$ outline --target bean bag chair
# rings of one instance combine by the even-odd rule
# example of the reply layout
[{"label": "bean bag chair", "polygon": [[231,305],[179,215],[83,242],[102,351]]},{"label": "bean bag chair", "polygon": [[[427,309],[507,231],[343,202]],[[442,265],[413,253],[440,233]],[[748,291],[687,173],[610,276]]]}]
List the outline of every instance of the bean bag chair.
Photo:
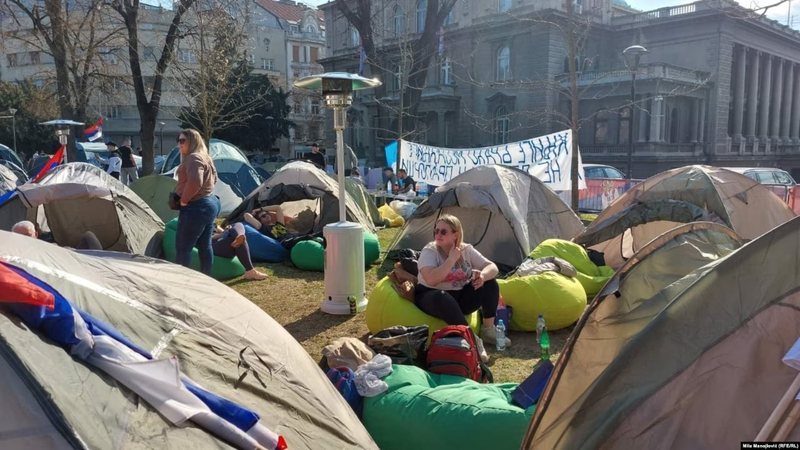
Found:
[{"label": "bean bag chair", "polygon": [[[222,257],[214,256],[211,276],[218,280],[224,280],[234,278],[241,276],[245,273],[245,269],[241,262],[235,257],[232,259]],[[176,218],[166,223],[163,239],[163,247],[166,259],[175,263],[176,253],[175,245],[178,219]],[[191,267],[196,270],[200,271],[200,264],[197,248],[192,248]]]},{"label": "bean bag chair", "polygon": [[405,219],[394,211],[387,203],[377,209],[384,220],[388,227],[402,227],[405,223]]},{"label": "bean bag chair", "polygon": [[549,239],[542,242],[530,253],[529,257],[533,259],[549,256],[555,256],[565,260],[573,265],[578,272],[577,278],[586,292],[588,298],[593,299],[605,285],[615,272],[611,267],[605,266],[597,266],[590,260],[586,250],[582,246],[570,241],[555,239]]},{"label": "bean bag chair", "polygon": [[291,260],[294,265],[301,270],[320,271],[324,271],[324,249],[322,243],[322,238],[317,238],[312,240],[307,240],[301,241],[294,245],[291,251]]},{"label": "bean bag chair", "polygon": [[[447,324],[442,320],[425,313],[414,305],[414,303],[403,298],[395,291],[388,276],[378,282],[369,295],[366,311],[366,322],[371,333],[375,333],[395,325],[412,326],[428,325],[429,329],[429,339],[435,331],[444,328]],[[480,314],[476,311],[466,317],[468,323],[475,332],[479,334],[481,321]]]},{"label": "bean bag chair", "polygon": [[511,392],[519,385],[515,384],[480,384],[462,377],[429,373],[415,366],[394,365],[392,373],[383,379],[389,386],[387,391],[377,396],[364,399],[363,423],[381,450],[468,449],[518,449],[530,422],[535,406],[525,410],[511,403]]},{"label": "bean bag chair", "polygon": [[370,266],[378,260],[380,256],[380,243],[377,235],[372,233],[364,232],[364,251],[365,265]]},{"label": "bean bag chair", "polygon": [[289,252],[276,240],[270,237],[265,235],[256,229],[249,225],[245,224],[246,239],[250,250],[250,255],[252,260],[258,262],[279,262],[283,261],[289,256]]},{"label": "bean bag chair", "polygon": [[544,272],[539,274],[505,279],[498,279],[501,294],[506,304],[514,307],[510,325],[512,330],[527,331],[535,331],[538,315],[542,314],[549,330],[555,330],[572,325],[582,314],[587,304],[587,297],[584,289],[576,278],[567,277],[555,272]]}]

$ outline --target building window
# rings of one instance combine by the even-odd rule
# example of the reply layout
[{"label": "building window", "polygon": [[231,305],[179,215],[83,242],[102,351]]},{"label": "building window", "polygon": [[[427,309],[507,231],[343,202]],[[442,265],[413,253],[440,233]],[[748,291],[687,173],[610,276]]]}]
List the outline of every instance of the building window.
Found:
[{"label": "building window", "polygon": [[294,100],[293,111],[296,114],[302,114],[303,112],[303,106],[301,101],[297,100],[295,102]]},{"label": "building window", "polygon": [[441,85],[449,85],[453,84],[452,81],[452,64],[450,59],[451,58],[447,57],[442,60],[440,71],[441,69],[440,75]]},{"label": "building window", "polygon": [[315,33],[317,32],[316,28],[312,25],[308,24],[306,28],[306,32],[311,33]]},{"label": "building window", "polygon": [[500,106],[495,111],[494,118],[493,143],[496,145],[503,144],[508,141],[509,127],[509,120],[507,110],[504,106]]},{"label": "building window", "polygon": [[300,60],[300,47],[296,45],[292,47],[292,62],[299,62]]},{"label": "building window", "polygon": [[[186,63],[196,63],[196,58],[194,54],[191,50],[179,50],[178,54],[178,58],[179,62]],[[145,56],[155,60],[155,56],[152,51],[151,49],[149,57],[147,48],[152,49],[152,47],[145,47]]]},{"label": "building window", "polygon": [[358,30],[354,27],[352,27],[350,31],[350,42],[352,46],[358,46],[360,43],[360,35]]},{"label": "building window", "polygon": [[262,61],[262,69],[265,70],[275,70],[274,67],[274,59],[272,59],[262,58],[261,63]]},{"label": "building window", "polygon": [[319,115],[320,113],[320,105],[319,100],[315,99],[311,101],[311,114],[315,115]]},{"label": "building window", "polygon": [[269,38],[265,38],[263,41],[265,53],[270,51],[270,44],[271,42]]},{"label": "building window", "polygon": [[628,144],[629,140],[629,136],[631,124],[631,111],[630,106],[620,111],[619,117],[618,138],[617,142],[620,144]]},{"label": "building window", "polygon": [[396,92],[400,91],[402,74],[400,65],[397,65],[394,73],[392,77],[392,81],[391,88],[392,92]]},{"label": "building window", "polygon": [[405,34],[405,14],[400,5],[396,5],[394,9],[394,30],[395,36],[399,36]]},{"label": "building window", "polygon": [[17,67],[18,65],[18,60],[17,55],[16,53],[12,53],[7,55],[7,66],[10,67]]},{"label": "building window", "polygon": [[512,0],[499,0],[499,3],[498,8],[499,12],[506,12],[510,10],[512,5]]},{"label": "building window", "polygon": [[595,121],[594,140],[594,144],[608,144],[608,122],[606,118],[596,118]]},{"label": "building window", "polygon": [[317,63],[317,62],[319,58],[319,48],[315,47],[311,47],[310,50],[310,62],[313,63]]},{"label": "building window", "polygon": [[416,7],[416,31],[420,33],[424,31],[426,16],[427,4],[427,0],[418,0]]},{"label": "building window", "polygon": [[299,31],[299,27],[296,25],[290,25],[290,32],[297,32]]},{"label": "building window", "polygon": [[320,139],[319,126],[314,124],[310,124],[308,128],[309,132],[308,130],[310,140],[315,141]]},{"label": "building window", "polygon": [[[145,46],[143,50],[143,58],[146,60],[155,60],[155,51],[154,47],[150,46]],[[180,57],[180,52],[179,54],[179,59]]]},{"label": "building window", "polygon": [[452,25],[455,21],[455,5],[453,5],[450,11],[446,17],[443,23],[443,26],[447,26]]},{"label": "building window", "polygon": [[30,64],[35,65],[36,65],[40,64],[41,58],[41,53],[38,51],[30,51],[29,54]]},{"label": "building window", "polygon": [[504,81],[510,79],[510,51],[508,46],[504,46],[499,49],[497,53],[496,76],[496,81]]},{"label": "building window", "polygon": [[107,47],[101,47],[99,50],[99,55],[101,60],[106,63],[112,65],[116,65],[118,61],[117,62],[117,57],[113,50]]}]

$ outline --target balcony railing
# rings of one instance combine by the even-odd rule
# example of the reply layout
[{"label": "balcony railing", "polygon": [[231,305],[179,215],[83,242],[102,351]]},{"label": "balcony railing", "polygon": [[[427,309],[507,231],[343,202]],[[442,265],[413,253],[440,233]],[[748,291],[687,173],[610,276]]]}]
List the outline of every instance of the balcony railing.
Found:
[{"label": "balcony railing", "polygon": [[632,24],[664,19],[692,13],[702,10],[707,10],[711,9],[706,1],[698,1],[698,2],[670,7],[666,7],[641,13],[615,17],[612,21],[614,25]]},{"label": "balcony railing", "polygon": [[[654,155],[658,154],[671,155],[691,155],[702,154],[703,143],[670,143],[648,142],[638,142],[634,144],[634,155]],[[588,145],[580,145],[580,150],[582,154],[589,155],[605,155],[614,156],[627,155],[629,147],[628,144],[592,144]]]},{"label": "balcony railing", "polygon": [[[711,77],[708,73],[689,69],[664,63],[641,65],[637,70],[637,80],[646,80],[650,79],[665,80],[700,85],[704,84]],[[631,78],[631,71],[626,68],[613,69],[615,70],[582,72],[578,74],[578,85],[583,86],[594,84],[630,82]],[[558,81],[562,83],[568,83],[568,74],[562,74],[557,77]]]}]

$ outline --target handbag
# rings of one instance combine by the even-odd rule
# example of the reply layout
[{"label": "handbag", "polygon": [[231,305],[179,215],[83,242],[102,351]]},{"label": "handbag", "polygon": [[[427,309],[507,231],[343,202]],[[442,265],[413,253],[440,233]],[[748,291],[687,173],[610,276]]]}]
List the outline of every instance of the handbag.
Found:
[{"label": "handbag", "polygon": [[175,192],[171,192],[169,195],[168,200],[168,204],[170,209],[173,210],[179,210],[181,209],[180,200],[180,195],[179,195]]}]

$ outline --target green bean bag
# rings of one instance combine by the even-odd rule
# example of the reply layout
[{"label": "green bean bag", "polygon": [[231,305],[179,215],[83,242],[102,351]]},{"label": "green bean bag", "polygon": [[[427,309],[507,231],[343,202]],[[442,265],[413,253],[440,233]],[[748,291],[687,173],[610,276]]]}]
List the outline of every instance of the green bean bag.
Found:
[{"label": "green bean bag", "polygon": [[[376,333],[382,330],[396,325],[411,326],[427,325],[429,329],[429,338],[436,331],[447,325],[444,321],[425,313],[414,305],[414,303],[401,297],[394,289],[388,277],[384,277],[375,286],[369,296],[366,311],[366,322],[371,333]],[[465,317],[469,325],[476,333],[480,332],[481,318],[477,311]]]},{"label": "green bean bag", "polygon": [[586,251],[583,247],[570,241],[555,239],[549,239],[542,242],[530,253],[529,257],[533,259],[549,256],[555,256],[567,261],[575,267],[578,273],[577,278],[586,292],[588,298],[593,299],[605,285],[615,272],[611,267],[605,266],[597,266],[590,260]]},{"label": "green bean bag", "polygon": [[364,233],[364,247],[365,265],[370,266],[378,260],[380,256],[380,243],[376,234],[369,233],[365,231]]},{"label": "green bean bag", "polygon": [[321,237],[313,240],[305,240],[299,242],[293,246],[290,255],[291,261],[296,267],[302,270],[315,271],[324,271],[324,259],[325,253]]},{"label": "green bean bag", "polygon": [[[214,256],[211,276],[216,279],[223,280],[239,277],[245,273],[245,269],[241,262],[235,257],[232,259],[222,257]],[[176,253],[175,245],[178,219],[176,218],[166,223],[165,230],[163,237],[163,248],[166,259],[175,263]],[[197,248],[192,248],[191,267],[196,270],[200,271],[200,264]]]},{"label": "green bean bag", "polygon": [[[302,241],[296,244],[291,250],[290,257],[294,265],[302,270],[317,271],[324,271],[324,261],[325,255],[321,237],[313,240]],[[379,259],[380,255],[380,244],[377,235],[368,232],[364,232],[364,249],[365,265],[369,266]]]},{"label": "green bean bag", "polygon": [[519,449],[536,406],[524,410],[511,403],[511,393],[518,384],[480,384],[466,378],[447,375],[431,374],[415,366],[394,365],[392,373],[383,379],[390,387],[387,391],[377,396],[364,399],[363,423],[381,450],[467,449]]},{"label": "green bean bag", "polygon": [[567,327],[576,322],[583,312],[587,304],[587,297],[584,289],[577,279],[565,276],[555,272],[544,272],[539,274],[505,279],[498,279],[501,294],[506,304],[513,307],[513,312],[511,320],[511,329],[523,331],[535,331],[538,315],[542,314],[549,330],[554,330]]}]

